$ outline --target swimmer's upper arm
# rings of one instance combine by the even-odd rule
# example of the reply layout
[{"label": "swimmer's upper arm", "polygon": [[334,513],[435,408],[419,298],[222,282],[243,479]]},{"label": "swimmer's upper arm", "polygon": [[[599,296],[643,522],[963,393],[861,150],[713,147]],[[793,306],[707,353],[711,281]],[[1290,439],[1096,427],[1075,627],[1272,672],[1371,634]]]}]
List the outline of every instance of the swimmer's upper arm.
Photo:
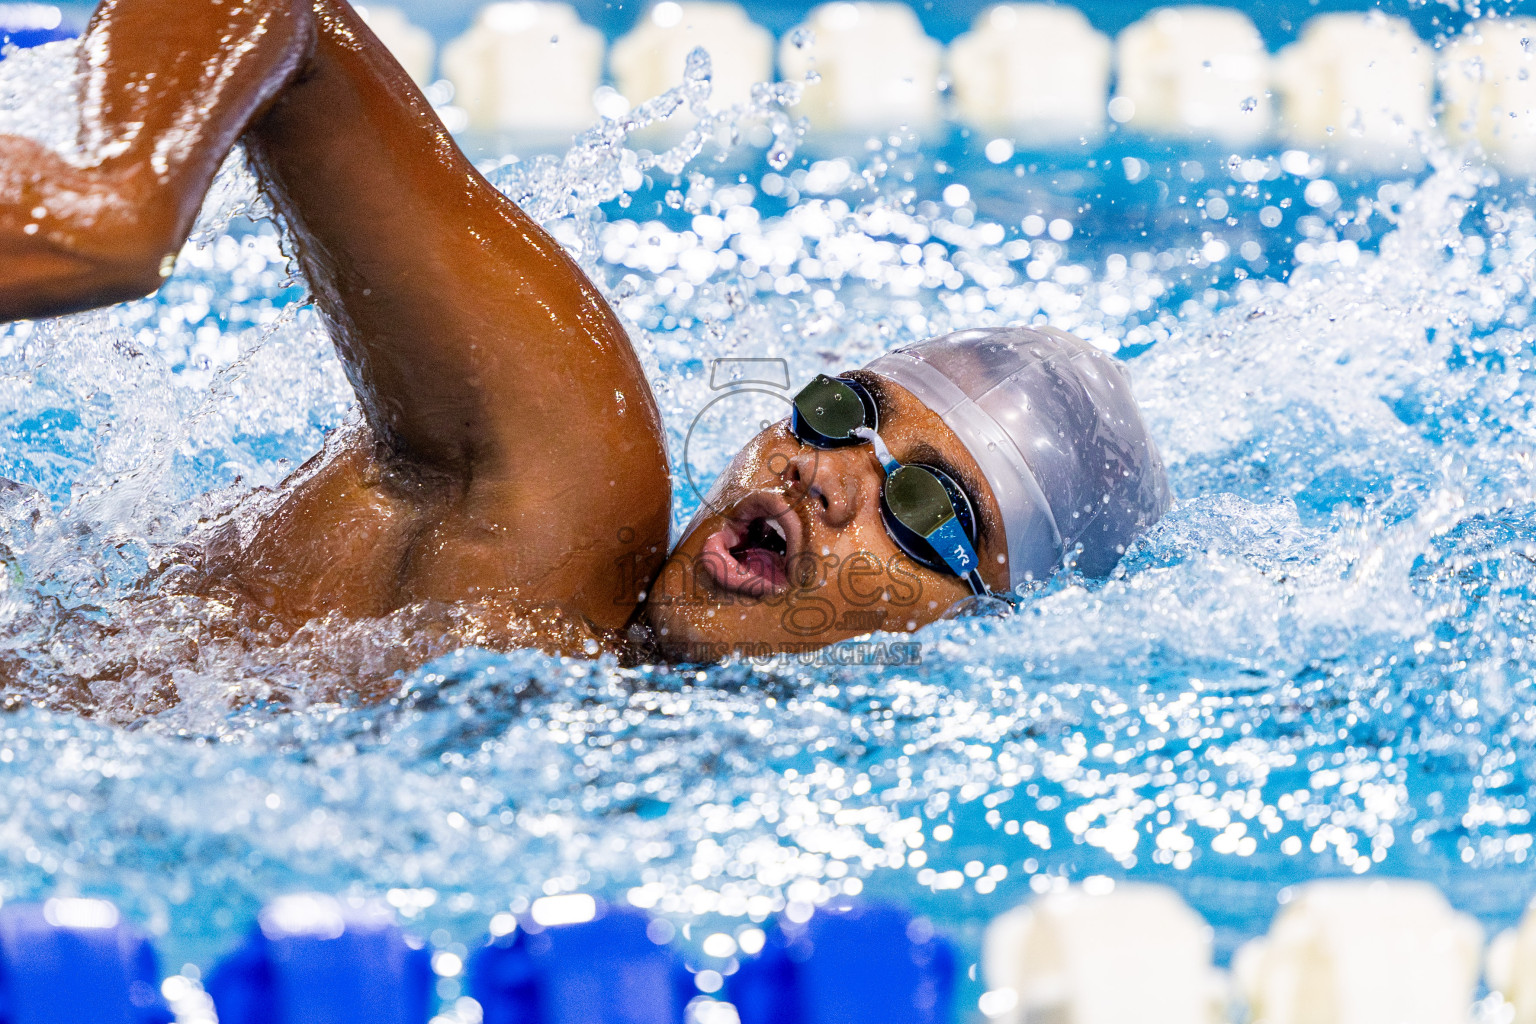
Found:
[{"label": "swimmer's upper arm", "polygon": [[503,458],[543,423],[577,437],[600,412],[595,403],[622,390],[633,407],[649,404],[643,374],[618,319],[572,259],[524,212],[494,189],[463,156],[426,99],[342,0],[322,0],[315,6],[319,35],[313,64],[247,136],[248,153],[292,232],[300,262],[373,428],[402,457],[464,472]]},{"label": "swimmer's upper arm", "polygon": [[[520,560],[565,546],[592,550],[597,563],[667,538],[670,490],[659,413],[638,360],[616,315],[569,255],[524,212],[494,189],[460,152],[425,99],[344,2],[321,0],[315,5],[319,34],[313,65],[247,136],[247,152],[290,228],[303,269],[375,435],[393,457],[459,478],[471,503],[484,494],[506,519],[559,504],[558,515],[536,517],[508,539]],[[555,494],[577,494],[580,500],[556,502]]]}]

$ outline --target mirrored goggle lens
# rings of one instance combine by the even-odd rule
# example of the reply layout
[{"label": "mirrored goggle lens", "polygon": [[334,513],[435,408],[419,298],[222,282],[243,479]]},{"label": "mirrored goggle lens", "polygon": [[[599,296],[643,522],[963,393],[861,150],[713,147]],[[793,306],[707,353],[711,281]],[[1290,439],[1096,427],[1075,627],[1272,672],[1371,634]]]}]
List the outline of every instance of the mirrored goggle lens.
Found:
[{"label": "mirrored goggle lens", "polygon": [[795,396],[791,421],[791,430],[802,442],[815,446],[827,447],[863,443],[853,432],[860,427],[869,425],[869,413],[860,395],[848,382],[819,374]]},{"label": "mirrored goggle lens", "polygon": [[921,465],[906,465],[889,474],[883,494],[883,511],[889,532],[906,553],[920,563],[938,571],[947,571],[968,579],[977,566],[975,548],[962,520],[962,507],[967,521],[974,518],[968,503],[951,492],[935,472]]},{"label": "mirrored goggle lens", "polygon": [[925,467],[905,464],[889,475],[886,483],[885,498],[892,515],[908,529],[925,538],[946,521],[956,516],[953,502],[940,480]]}]

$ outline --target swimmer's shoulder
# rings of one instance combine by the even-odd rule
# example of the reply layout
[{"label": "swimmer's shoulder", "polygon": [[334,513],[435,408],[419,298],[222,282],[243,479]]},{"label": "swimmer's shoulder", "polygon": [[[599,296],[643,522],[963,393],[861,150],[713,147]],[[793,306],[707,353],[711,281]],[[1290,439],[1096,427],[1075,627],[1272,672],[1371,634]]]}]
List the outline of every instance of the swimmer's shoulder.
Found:
[{"label": "swimmer's shoulder", "polygon": [[201,590],[221,590],[259,613],[295,627],[331,615],[374,620],[408,608],[440,607],[438,628],[467,644],[507,649],[529,647],[578,656],[629,652],[635,647],[624,631],[640,601],[650,564],[666,556],[666,537],[659,534],[637,555],[635,531],[623,528],[572,538],[562,491],[544,495],[535,481],[491,494],[392,459],[360,420],[334,431],[324,448],[278,486],[249,492],[224,514],[203,525],[193,543]]}]

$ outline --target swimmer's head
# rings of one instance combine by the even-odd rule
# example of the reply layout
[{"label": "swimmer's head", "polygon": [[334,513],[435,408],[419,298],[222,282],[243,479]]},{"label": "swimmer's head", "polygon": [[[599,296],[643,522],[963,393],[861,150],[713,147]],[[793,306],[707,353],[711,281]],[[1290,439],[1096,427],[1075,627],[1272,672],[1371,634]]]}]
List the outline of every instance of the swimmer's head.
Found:
[{"label": "swimmer's head", "polygon": [[[876,407],[879,437],[898,463],[929,465],[951,478],[973,513],[967,526],[987,589],[1004,594],[1045,579],[1066,564],[1088,575],[1107,575],[1136,535],[1158,519],[1170,503],[1162,463],[1136,408],[1125,373],[1115,360],[1070,335],[1049,329],[1008,328],[964,331],[899,349],[844,377],[855,381]],[[824,449],[801,443],[784,420],[758,434],[733,461],[650,590],[645,616],[669,657],[708,661],[729,650],[794,649],[831,643],[875,630],[910,631],[934,621],[973,593],[959,577],[911,556],[893,538],[880,511],[885,472],[871,444]]]}]

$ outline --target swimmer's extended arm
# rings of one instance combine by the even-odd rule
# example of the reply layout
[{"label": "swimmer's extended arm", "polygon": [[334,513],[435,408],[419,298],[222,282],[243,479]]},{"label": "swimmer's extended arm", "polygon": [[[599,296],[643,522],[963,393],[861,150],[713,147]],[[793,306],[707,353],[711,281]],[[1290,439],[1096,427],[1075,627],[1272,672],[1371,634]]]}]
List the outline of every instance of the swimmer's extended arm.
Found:
[{"label": "swimmer's extended arm", "polygon": [[[556,603],[606,627],[622,625],[636,602],[614,594],[615,563],[665,553],[671,498],[659,416],[639,363],[616,317],[572,260],[523,212],[492,188],[460,152],[427,101],[344,0],[104,0],[82,44],[82,166],[76,167],[23,140],[0,139],[0,318],[34,317],[88,308],[153,291],[182,243],[217,168],[238,138],[292,235],[303,269],[371,428],[368,452],[313,480],[250,556],[279,589],[303,612],[394,608],[403,601],[509,595],[524,604]],[[360,595],[354,600],[323,586],[325,565],[333,565]],[[399,548],[373,544],[364,520],[386,523]]]},{"label": "swimmer's extended arm", "polygon": [[248,0],[221,4],[175,0],[106,0],[95,13],[81,46],[79,159],[71,162],[27,139],[0,135],[0,321],[64,314],[148,294],[159,286],[189,231],[213,175],[242,132],[295,73],[312,44],[313,23],[304,0]]}]

